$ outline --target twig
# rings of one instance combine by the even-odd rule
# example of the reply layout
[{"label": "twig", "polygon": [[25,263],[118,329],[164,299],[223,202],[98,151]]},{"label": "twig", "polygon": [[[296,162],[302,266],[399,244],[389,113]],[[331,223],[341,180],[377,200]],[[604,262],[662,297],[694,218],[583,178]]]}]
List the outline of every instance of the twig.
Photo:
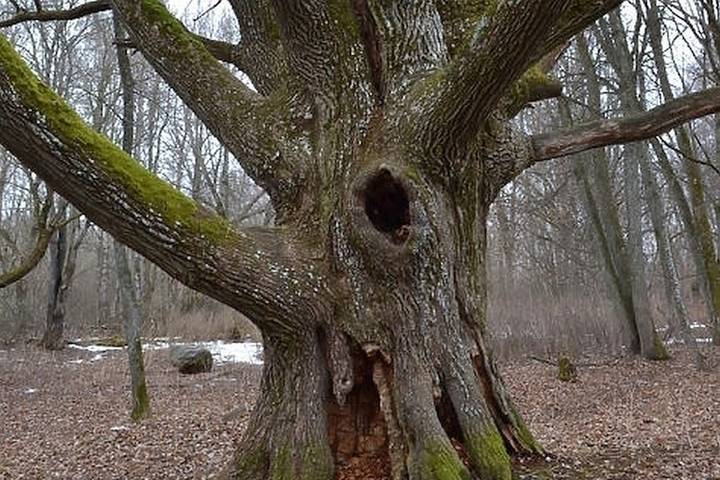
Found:
[{"label": "twig", "polygon": [[215,4],[214,4],[206,10],[198,15],[197,17],[192,20],[196,22],[216,8],[221,4],[223,0],[217,0]]},{"label": "twig", "polygon": [[[112,7],[107,0],[96,0],[65,10],[42,10],[40,7],[36,12],[21,11],[16,15],[6,20],[0,21],[0,28],[9,27],[21,23],[31,21],[38,21],[43,22],[78,19],[92,14],[108,10]],[[36,1],[36,8],[40,2]]]}]

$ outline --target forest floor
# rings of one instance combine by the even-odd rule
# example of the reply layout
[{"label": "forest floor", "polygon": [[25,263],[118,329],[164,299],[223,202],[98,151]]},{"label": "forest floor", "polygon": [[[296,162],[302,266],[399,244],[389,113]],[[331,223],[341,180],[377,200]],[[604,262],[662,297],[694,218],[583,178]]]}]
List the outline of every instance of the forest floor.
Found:
[{"label": "forest floor", "polygon": [[[116,350],[93,362],[94,353],[72,348],[53,354],[29,347],[0,351],[0,479],[195,479],[208,478],[230,460],[234,442],[240,436],[257,392],[261,366],[239,363],[222,363],[212,373],[190,376],[178,375],[167,360],[167,351],[146,351],[146,363],[152,403],[152,418],[136,425],[128,421],[128,375],[124,352]],[[715,370],[709,374],[694,371],[685,352],[676,351],[673,361],[653,364],[636,359],[605,360],[602,366],[580,368],[578,383],[561,383],[555,379],[553,367],[528,361],[500,365],[510,390],[537,437],[549,454],[529,467],[518,464],[518,479],[569,479],[578,480],[661,479],[698,480],[720,479],[720,349],[707,348]],[[381,480],[380,476],[364,475],[365,480]]]}]

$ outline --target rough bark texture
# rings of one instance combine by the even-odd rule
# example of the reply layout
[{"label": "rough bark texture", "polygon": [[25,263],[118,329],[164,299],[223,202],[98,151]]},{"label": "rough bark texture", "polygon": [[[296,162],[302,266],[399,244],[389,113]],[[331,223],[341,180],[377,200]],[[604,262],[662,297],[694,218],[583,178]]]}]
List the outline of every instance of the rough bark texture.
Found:
[{"label": "rough bark texture", "polygon": [[65,299],[64,268],[67,252],[67,227],[63,227],[55,231],[50,242],[49,254],[50,258],[49,267],[49,274],[48,295],[46,311],[46,321],[45,330],[41,342],[44,347],[49,350],[61,350],[65,344],[63,337],[65,317]]},{"label": "rough bark texture", "polygon": [[[226,478],[249,480],[330,480],[337,465],[351,460],[381,462],[394,480],[510,480],[510,454],[541,452],[509,398],[485,342],[485,228],[488,209],[500,189],[534,161],[548,157],[552,136],[534,142],[508,122],[540,83],[532,65],[619,2],[594,0],[505,2],[482,13],[472,39],[459,33],[450,49],[443,38],[459,23],[442,15],[434,2],[279,0],[231,3],[247,32],[248,48],[267,55],[267,61],[246,63],[246,73],[257,83],[257,94],[233,77],[157,0],[111,0],[133,41],[150,63],[268,193],[279,216],[276,228],[238,229],[169,187],[109,142],[88,129],[60,99],[31,74],[6,41],[0,38],[0,142],[100,226],[184,283],[243,312],[261,329],[266,349],[260,398]],[[682,119],[709,109],[672,109],[664,112]],[[605,139],[605,144],[632,138],[633,134]]]}]

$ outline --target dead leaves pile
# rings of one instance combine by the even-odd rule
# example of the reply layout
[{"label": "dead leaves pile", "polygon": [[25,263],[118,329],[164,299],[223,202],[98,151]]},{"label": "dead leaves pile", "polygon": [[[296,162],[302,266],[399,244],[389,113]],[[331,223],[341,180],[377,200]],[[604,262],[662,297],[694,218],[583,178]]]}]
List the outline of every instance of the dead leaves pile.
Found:
[{"label": "dead leaves pile", "polygon": [[[210,478],[230,460],[234,442],[240,437],[258,390],[260,367],[245,365],[222,365],[211,374],[180,376],[171,368],[163,352],[147,352],[147,370],[151,396],[152,418],[137,425],[128,420],[128,375],[123,352],[109,354],[107,358],[95,362],[69,363],[78,359],[90,360],[91,354],[70,350],[52,354],[30,348],[0,353],[0,479],[52,479],[77,480]],[[501,369],[512,395],[536,436],[548,453],[544,461],[519,460],[516,465],[519,479],[547,478],[583,480],[659,479],[700,480],[720,479],[720,368],[708,373],[694,371],[686,352],[677,352],[670,362],[654,363],[625,358],[604,366],[580,368],[578,383],[568,384],[557,381],[553,367],[532,363],[503,365]],[[381,473],[347,469],[337,475],[343,480],[367,479],[385,480]],[[707,353],[716,366],[720,363],[720,350],[708,348]]]}]

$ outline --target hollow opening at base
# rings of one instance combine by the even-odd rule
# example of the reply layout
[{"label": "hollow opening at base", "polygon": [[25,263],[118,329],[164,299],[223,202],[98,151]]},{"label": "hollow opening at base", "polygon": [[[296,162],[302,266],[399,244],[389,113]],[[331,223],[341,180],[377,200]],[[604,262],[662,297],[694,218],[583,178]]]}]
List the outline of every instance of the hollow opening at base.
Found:
[{"label": "hollow opening at base", "polygon": [[398,180],[386,169],[382,169],[368,181],[364,190],[364,202],[365,212],[369,220],[378,231],[390,235],[393,242],[400,244],[406,240],[409,234],[410,218],[410,207],[408,195],[402,183]]}]

